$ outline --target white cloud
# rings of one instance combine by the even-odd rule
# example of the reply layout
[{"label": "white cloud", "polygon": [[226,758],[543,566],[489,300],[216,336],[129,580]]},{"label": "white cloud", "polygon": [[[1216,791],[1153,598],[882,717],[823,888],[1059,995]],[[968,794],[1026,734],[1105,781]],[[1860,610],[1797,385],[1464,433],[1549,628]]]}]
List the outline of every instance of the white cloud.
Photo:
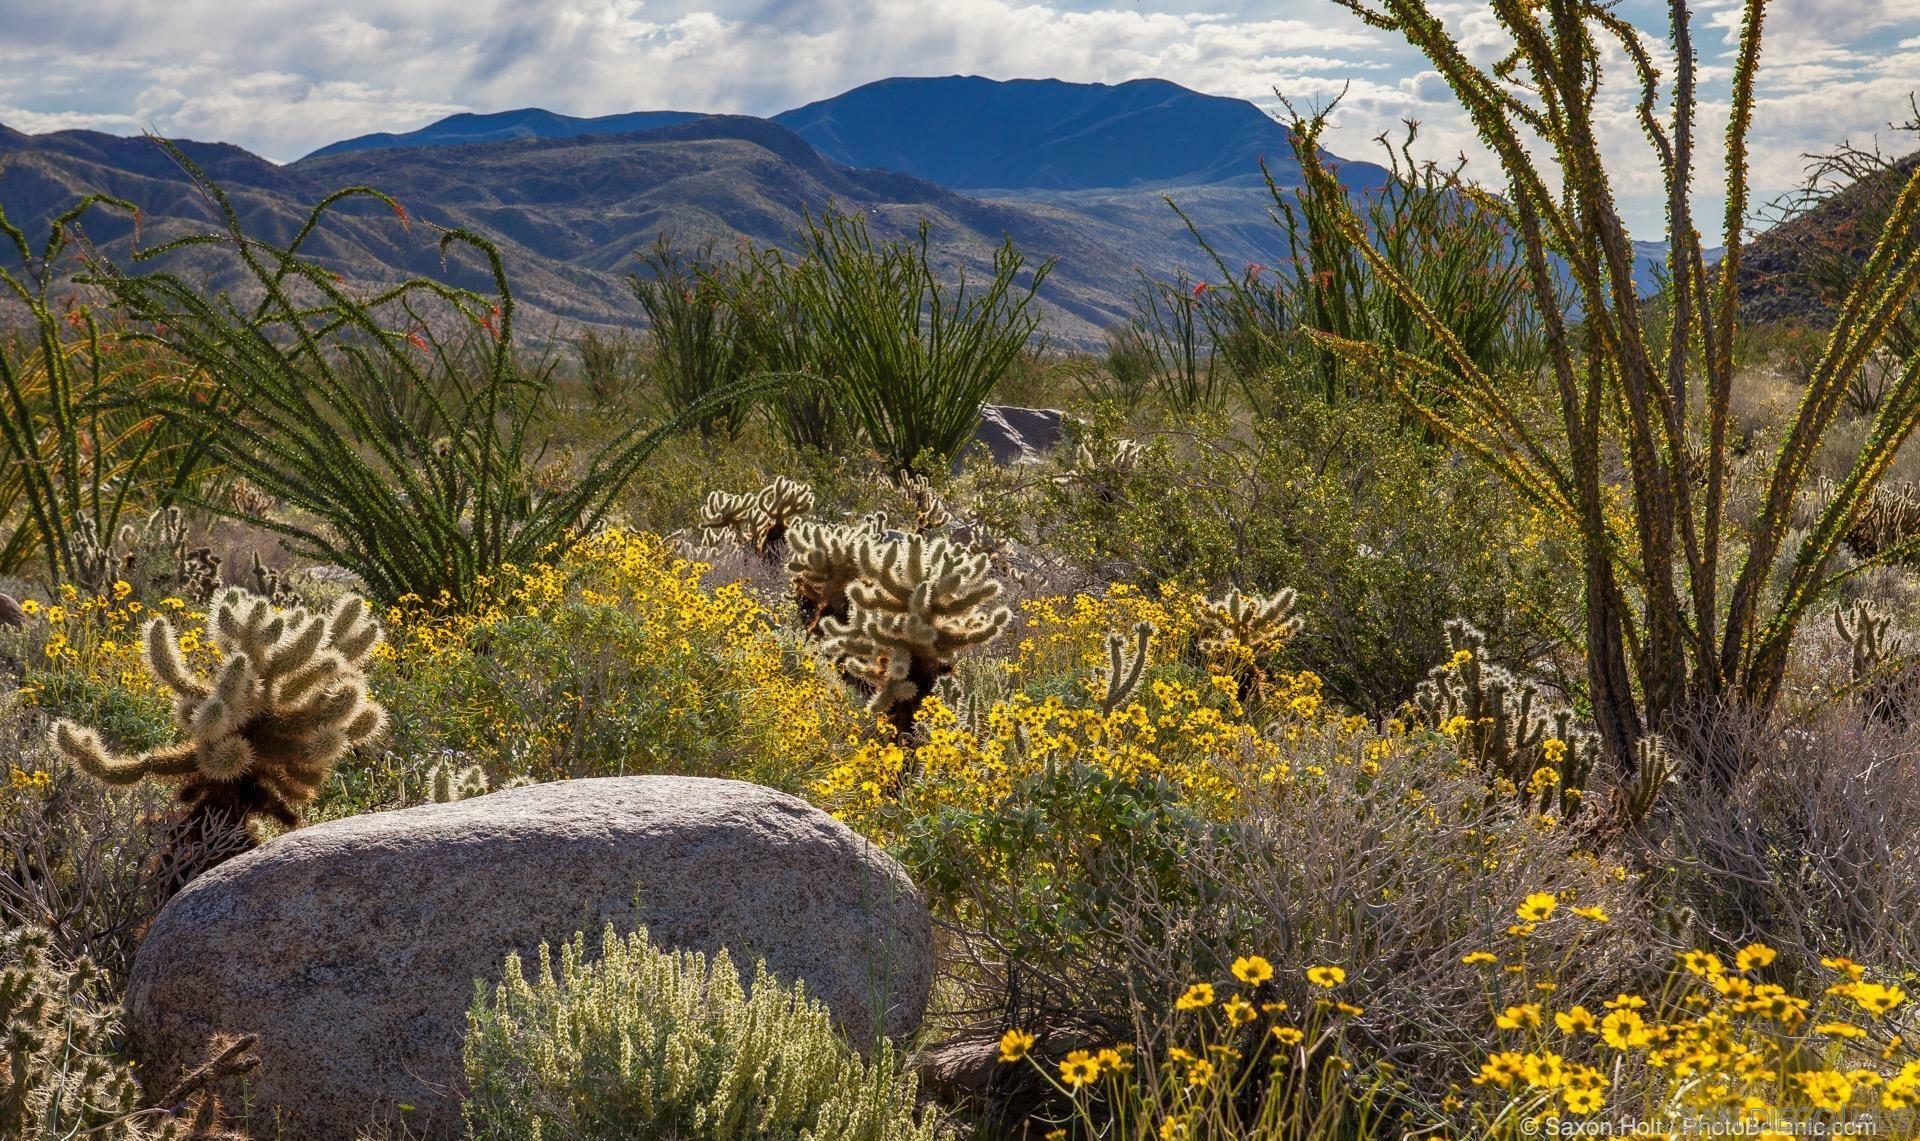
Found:
[{"label": "white cloud", "polygon": [[[0,0],[0,123],[31,131],[82,127],[128,133],[149,126],[166,133],[233,142],[284,161],[337,138],[379,130],[409,130],[452,112],[538,106],[581,116],[659,107],[769,114],[887,76],[960,73],[1110,82],[1150,75],[1275,107],[1274,91],[1313,103],[1346,93],[1328,143],[1338,154],[1375,158],[1372,138],[1419,118],[1426,155],[1478,154],[1475,171],[1493,177],[1476,137],[1428,64],[1405,45],[1325,0],[1218,0],[1205,10],[1183,10],[1172,0],[406,0],[66,0]],[[1797,179],[1802,155],[1906,116],[1905,98],[1920,76],[1920,16],[1911,0],[1773,0],[1755,135],[1756,179],[1765,190],[1782,190]],[[1654,169],[1625,89],[1609,91],[1604,140],[1619,164],[1616,189],[1642,231],[1659,214]],[[1722,98],[1740,4],[1703,0],[1700,40],[1706,101]],[[1435,4],[1470,56],[1484,67],[1504,51],[1504,34],[1482,0],[1441,0]],[[1620,11],[1662,40],[1665,4],[1627,0]],[[1702,169],[1700,186],[1715,187],[1720,173]]]}]

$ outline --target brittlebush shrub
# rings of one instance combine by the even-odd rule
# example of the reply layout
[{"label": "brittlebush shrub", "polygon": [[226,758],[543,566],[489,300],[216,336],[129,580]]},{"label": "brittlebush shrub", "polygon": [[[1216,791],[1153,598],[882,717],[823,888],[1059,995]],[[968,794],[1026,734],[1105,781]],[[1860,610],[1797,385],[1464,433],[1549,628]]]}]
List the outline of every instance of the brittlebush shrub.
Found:
[{"label": "brittlebush shrub", "polygon": [[1111,454],[1116,436],[1134,435],[1145,443],[1136,465],[1124,470],[1077,471],[1071,448],[1057,452],[1064,469],[1051,481],[1025,481],[1025,493],[984,496],[980,508],[995,529],[1044,547],[1099,580],[1130,582],[1148,590],[1173,581],[1214,594],[1231,585],[1260,594],[1291,586],[1307,626],[1290,648],[1295,662],[1321,675],[1329,692],[1355,708],[1391,713],[1446,651],[1443,623],[1465,617],[1487,633],[1494,655],[1505,662],[1531,661],[1541,645],[1555,644],[1578,606],[1577,581],[1566,572],[1562,528],[1503,493],[1491,493],[1482,470],[1404,430],[1394,409],[1363,401],[1333,409],[1305,400],[1279,416],[1237,426],[1222,417],[1202,416],[1125,427],[1114,418],[1095,415],[1082,436],[1092,455]]},{"label": "brittlebush shrub", "polygon": [[484,766],[495,780],[526,774],[541,779],[661,772],[734,776],[789,789],[830,758],[837,744],[859,727],[857,708],[839,681],[780,628],[777,615],[741,584],[703,585],[703,566],[679,556],[671,543],[655,535],[613,529],[586,538],[557,563],[514,569],[485,585],[494,592],[490,604],[463,612],[442,611],[423,600],[409,600],[386,615],[389,633],[374,672],[374,689],[393,714],[398,752],[414,758],[452,752]]},{"label": "brittlebush shrub", "polygon": [[682,1141],[932,1141],[936,1121],[915,1113],[915,1084],[885,1041],[864,1061],[836,1032],[824,1004],[769,975],[761,963],[748,987],[724,950],[714,957],[656,949],[642,930],[623,938],[608,927],[599,958],[589,964],[582,935],[562,947],[556,964],[543,944],[537,977],[529,982],[516,955],[507,960],[504,980],[490,994],[482,987],[470,1012],[464,1055],[468,1089],[465,1111],[472,1136],[482,1141],[612,1137]]}]

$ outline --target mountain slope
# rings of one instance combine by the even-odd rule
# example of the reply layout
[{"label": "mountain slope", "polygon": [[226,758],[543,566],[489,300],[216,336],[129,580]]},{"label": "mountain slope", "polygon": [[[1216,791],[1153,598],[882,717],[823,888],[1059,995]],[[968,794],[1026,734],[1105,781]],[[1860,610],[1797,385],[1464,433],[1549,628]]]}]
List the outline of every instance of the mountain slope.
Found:
[{"label": "mountain slope", "polygon": [[[1190,244],[1143,237],[1116,223],[965,196],[905,174],[851,169],[826,160],[792,132],[762,119],[710,117],[643,134],[342,152],[278,167],[233,146],[181,144],[232,196],[250,232],[273,241],[287,241],[313,202],[342,185],[367,184],[391,193],[406,206],[415,224],[408,230],[377,203],[351,204],[325,225],[308,247],[315,259],[355,283],[376,284],[418,274],[480,289],[488,284],[476,259],[464,255],[442,267],[430,224],[469,228],[497,240],[531,328],[567,323],[630,325],[638,319],[623,278],[657,235],[670,232],[684,249],[710,240],[724,250],[737,238],[783,243],[801,223],[805,210],[859,209],[881,237],[909,236],[924,216],[932,225],[935,258],[952,275],[978,276],[1004,234],[1034,258],[1059,257],[1060,266],[1044,290],[1049,331],[1063,343],[1089,345],[1125,311],[1134,264],[1158,267],[1195,253]],[[0,133],[0,205],[32,236],[83,193],[105,192],[129,199],[141,207],[143,245],[214,228],[217,216],[181,170],[152,142],[83,132],[31,136]],[[110,257],[124,261],[133,232],[130,221],[104,214],[89,219],[86,233]],[[218,288],[238,287],[225,260],[202,254],[184,266]]]},{"label": "mountain slope", "polygon": [[1837,292],[1851,276],[1840,271],[1849,262],[1860,266],[1869,257],[1901,188],[1920,162],[1920,154],[1915,152],[1857,180],[1815,202],[1755,238],[1742,254],[1740,291],[1743,311],[1752,320],[1831,321]]},{"label": "mountain slope", "polygon": [[556,138],[637,133],[675,125],[703,117],[701,113],[672,111],[646,111],[587,118],[574,117],[534,108],[488,114],[458,113],[411,132],[368,134],[329,144],[305,156],[310,159],[359,150],[458,145],[526,139]]},{"label": "mountain slope", "polygon": [[774,116],[831,158],[848,165],[902,171],[957,189],[1072,191],[1096,188],[1163,188],[1222,184],[1259,185],[1262,157],[1283,172],[1294,169],[1286,128],[1248,101],[1201,94],[1162,79],[1139,79],[1115,85],[1070,83],[1052,79],[997,81],[974,76],[886,79]]}]

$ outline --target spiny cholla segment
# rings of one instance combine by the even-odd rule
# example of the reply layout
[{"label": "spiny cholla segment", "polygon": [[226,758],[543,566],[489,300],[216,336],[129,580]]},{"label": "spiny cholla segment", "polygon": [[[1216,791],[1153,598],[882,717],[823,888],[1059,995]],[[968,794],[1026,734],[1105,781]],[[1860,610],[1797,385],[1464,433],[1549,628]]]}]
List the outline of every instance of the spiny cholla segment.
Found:
[{"label": "spiny cholla segment", "polygon": [[[290,826],[297,823],[296,807],[311,801],[344,751],[378,737],[385,727],[386,713],[367,693],[364,669],[381,635],[362,598],[347,596],[324,617],[301,609],[277,611],[267,600],[233,587],[210,610],[208,628],[224,660],[211,681],[193,674],[182,657],[174,629],[165,619],[156,619],[146,629],[146,661],[154,676],[175,693],[175,713],[185,740],[133,757],[110,754],[94,731],[67,721],[57,722],[52,735],[57,748],[82,770],[110,785],[129,785],[149,776],[183,778],[182,798],[195,807],[235,807],[273,817]],[[244,783],[247,793],[237,801],[228,794]]]},{"label": "spiny cholla segment", "polygon": [[862,539],[854,551],[860,578],[848,588],[849,615],[845,621],[829,620],[822,623],[825,652],[840,662],[849,675],[872,688],[871,710],[885,712],[901,732],[908,731],[921,702],[941,677],[951,673],[955,656],[963,649],[988,642],[1005,628],[1011,617],[1007,608],[989,606],[1002,592],[1001,584],[988,576],[988,558],[969,554],[946,541],[911,534],[893,542],[873,536]]},{"label": "spiny cholla segment", "polygon": [[844,622],[848,616],[848,591],[861,575],[858,552],[862,544],[878,538],[884,529],[870,522],[847,525],[824,524],[804,521],[795,524],[786,534],[789,552],[786,567],[801,608],[803,622],[810,631],[827,619]]}]

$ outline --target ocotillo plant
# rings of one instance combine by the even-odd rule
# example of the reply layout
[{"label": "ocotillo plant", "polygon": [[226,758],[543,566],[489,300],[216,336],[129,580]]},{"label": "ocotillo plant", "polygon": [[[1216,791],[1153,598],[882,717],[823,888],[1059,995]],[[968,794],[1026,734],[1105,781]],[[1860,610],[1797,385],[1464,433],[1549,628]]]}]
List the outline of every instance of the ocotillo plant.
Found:
[{"label": "ocotillo plant", "polygon": [[172,385],[183,370],[154,367],[149,355],[102,325],[88,307],[55,302],[76,247],[90,262],[93,249],[74,240],[82,220],[98,220],[103,232],[116,224],[100,216],[111,210],[139,220],[133,204],[104,195],[90,195],[53,219],[45,242],[36,248],[0,207],[0,295],[26,319],[0,336],[0,517],[10,520],[9,534],[0,542],[0,572],[16,573],[34,559],[44,564],[50,582],[76,579],[76,538],[83,523],[97,540],[118,535],[125,516],[147,495],[164,498],[192,477],[206,455],[192,432],[181,433],[141,405]]},{"label": "ocotillo plant", "polygon": [[[1559,413],[1550,425],[1533,413],[1530,386],[1515,386],[1478,363],[1427,294],[1374,246],[1315,149],[1325,116],[1295,119],[1306,179],[1329,205],[1328,220],[1432,337],[1438,360],[1324,332],[1313,335],[1349,362],[1377,370],[1416,414],[1547,513],[1572,521],[1581,542],[1588,694],[1610,762],[1630,771],[1640,738],[1733,704],[1764,715],[1779,702],[1793,633],[1834,584],[1833,556],[1920,420],[1920,354],[1908,361],[1883,398],[1838,488],[1798,547],[1788,551],[1792,512],[1857,374],[1920,289],[1920,167],[1906,176],[1876,244],[1858,268],[1773,463],[1752,520],[1730,520],[1729,483],[1738,434],[1730,431],[1750,190],[1748,148],[1766,12],[1766,0],[1741,0],[1730,70],[1720,260],[1709,265],[1694,208],[1700,71],[1694,12],[1687,0],[1668,0],[1668,50],[1659,51],[1614,8],[1571,0],[1490,0],[1491,27],[1503,42],[1468,53],[1429,0],[1339,0],[1368,25],[1402,35],[1440,74],[1499,163],[1503,193],[1477,196],[1514,234],[1550,351],[1545,372]],[[1634,277],[1636,259],[1601,138],[1619,97],[1613,74],[1624,74],[1640,127],[1664,180],[1669,280],[1662,306],[1644,305]],[[1745,759],[1707,754],[1703,745],[1687,761],[1716,780],[1729,780]],[[1624,512],[1606,482],[1615,466],[1625,467]],[[1616,51],[1628,62],[1623,70],[1603,66]],[[1905,542],[1874,557],[1894,558],[1913,545]]]},{"label": "ocotillo plant", "polygon": [[951,674],[958,652],[988,642],[1003,630],[1012,616],[1005,607],[991,607],[1003,587],[988,575],[988,558],[969,554],[945,540],[909,535],[895,542],[872,536],[860,541],[855,552],[860,578],[848,588],[849,612],[846,621],[823,620],[823,650],[852,678],[872,691],[870,710],[884,713],[902,736],[910,732],[919,707],[941,677]]},{"label": "ocotillo plant", "polygon": [[[684,413],[744,378],[754,366],[750,344],[742,334],[739,320],[725,293],[712,277],[713,251],[711,244],[702,247],[689,258],[674,248],[670,238],[663,234],[642,258],[647,272],[627,278],[633,294],[645,313],[657,386],[675,413]],[[752,410],[752,402],[740,400],[710,406],[697,420],[702,435],[736,437]]]},{"label": "ocotillo plant", "polygon": [[876,241],[863,215],[828,212],[794,236],[801,262],[774,283],[793,294],[791,306],[811,332],[833,346],[831,361],[810,363],[812,367],[831,367],[835,395],[893,472],[918,471],[929,463],[947,465],[971,439],[986,398],[1025,348],[1041,317],[1034,298],[1054,265],[1050,260],[1030,269],[1009,239],[994,251],[990,273],[951,286],[931,259],[929,227],[923,221],[914,240]]},{"label": "ocotillo plant", "polygon": [[379,736],[387,714],[367,693],[364,669],[381,634],[361,598],[348,596],[326,615],[276,610],[265,600],[234,587],[219,599],[208,616],[208,630],[224,660],[211,679],[195,675],[183,659],[174,629],[164,617],[145,628],[147,668],[175,695],[175,714],[185,740],[134,756],[112,754],[94,731],[62,719],[50,734],[57,749],[81,770],[110,785],[130,785],[147,778],[174,780],[186,811],[181,839],[194,842],[222,829],[248,829],[256,818],[268,818],[290,828],[299,824],[299,809],[315,797],[340,755]]},{"label": "ocotillo plant", "polygon": [[552,366],[531,367],[514,342],[515,304],[498,249],[467,230],[440,230],[440,253],[475,252],[484,262],[493,290],[485,295],[418,278],[365,295],[304,255],[319,226],[342,203],[376,200],[407,218],[397,201],[363,186],[324,197],[284,248],[247,234],[229,197],[177,148],[158,140],[218,212],[221,228],[138,251],[136,263],[177,253],[229,263],[261,300],[250,306],[228,305],[173,272],[132,273],[97,258],[86,280],[105,288],[138,329],[127,337],[176,357],[179,371],[204,376],[217,397],[164,403],[169,421],[204,435],[211,460],[292,510],[263,516],[219,498],[197,500],[210,511],[244,518],[282,534],[296,554],[355,571],[381,603],[410,594],[469,606],[486,590],[479,583],[503,567],[549,560],[604,521],[616,498],[662,441],[718,410],[779,386],[773,378],[747,379],[696,398],[658,427],[635,421],[580,460],[581,477],[551,489],[537,483],[532,438],[552,398]]}]

